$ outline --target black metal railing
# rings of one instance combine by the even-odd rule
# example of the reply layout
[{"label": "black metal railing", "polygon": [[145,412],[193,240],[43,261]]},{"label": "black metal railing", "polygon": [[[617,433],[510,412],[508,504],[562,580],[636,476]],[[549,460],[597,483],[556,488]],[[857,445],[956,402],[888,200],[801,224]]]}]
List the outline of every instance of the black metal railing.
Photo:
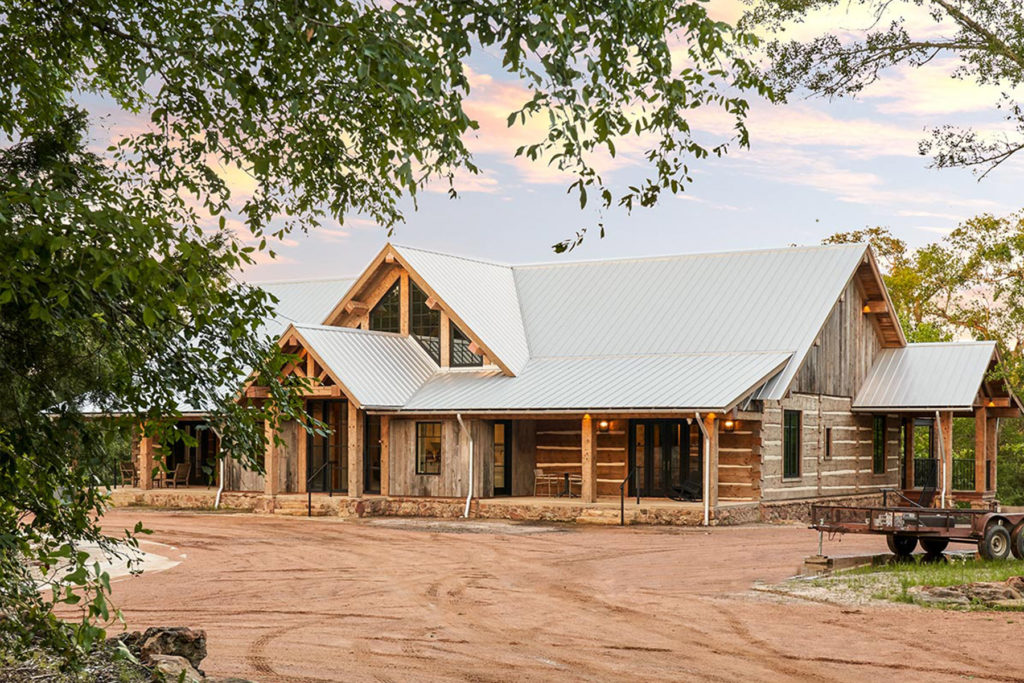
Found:
[{"label": "black metal railing", "polygon": [[932,458],[928,458],[922,459],[914,458],[914,488],[938,488],[938,470],[939,460]]},{"label": "black metal railing", "polygon": [[975,462],[973,458],[954,458],[952,461],[952,482],[953,490],[958,491],[975,491]]},{"label": "black metal railing", "polygon": [[[634,466],[620,484],[620,526],[624,526],[625,522],[624,511],[624,504],[626,489],[626,487],[631,478],[635,478],[637,468]],[[638,480],[635,484],[636,499],[637,505],[640,505],[641,499],[641,491]]]},{"label": "black metal railing", "polygon": [[311,475],[307,479],[306,483],[307,495],[307,516],[311,518],[312,496],[311,483],[326,469],[328,470],[327,485],[329,497],[333,497],[333,470],[336,464],[330,461],[326,461]]}]

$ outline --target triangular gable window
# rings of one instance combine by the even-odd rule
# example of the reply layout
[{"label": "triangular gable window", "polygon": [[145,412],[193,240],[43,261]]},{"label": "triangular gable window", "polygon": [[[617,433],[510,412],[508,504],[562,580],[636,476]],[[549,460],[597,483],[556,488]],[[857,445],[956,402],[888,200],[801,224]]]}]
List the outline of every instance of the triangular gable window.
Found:
[{"label": "triangular gable window", "polygon": [[371,311],[369,318],[369,329],[376,331],[399,333],[401,329],[401,305],[400,282],[396,280],[394,284]]},{"label": "triangular gable window", "polygon": [[440,366],[441,354],[441,312],[430,308],[427,304],[428,296],[414,283],[410,281],[410,333],[423,347],[435,362]]},{"label": "triangular gable window", "polygon": [[472,342],[454,323],[450,323],[450,337],[451,341],[450,350],[450,367],[475,367],[482,366],[483,362],[483,357],[471,351],[470,348]]}]

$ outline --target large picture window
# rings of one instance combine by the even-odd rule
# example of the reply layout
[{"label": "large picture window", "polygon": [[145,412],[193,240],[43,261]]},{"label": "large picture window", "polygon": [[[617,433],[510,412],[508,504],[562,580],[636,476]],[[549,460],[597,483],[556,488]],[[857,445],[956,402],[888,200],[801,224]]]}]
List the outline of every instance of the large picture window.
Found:
[{"label": "large picture window", "polygon": [[441,422],[417,422],[416,427],[416,475],[437,475],[441,474],[442,451]]},{"label": "large picture window", "polygon": [[801,444],[802,440],[801,427],[801,411],[785,410],[783,418],[783,478],[799,478],[801,473]]},{"label": "large picture window", "polygon": [[450,323],[450,366],[455,367],[467,367],[482,366],[483,357],[469,351],[470,340],[454,323]]},{"label": "large picture window", "polygon": [[401,307],[400,280],[394,284],[371,311],[369,318],[369,329],[377,331],[399,333],[401,328]]},{"label": "large picture window", "polygon": [[873,474],[884,474],[886,469],[886,453],[885,449],[886,433],[886,418],[883,416],[874,416],[873,423]]},{"label": "large picture window", "polygon": [[424,348],[437,364],[440,364],[441,354],[440,346],[441,314],[439,310],[433,310],[427,306],[427,295],[414,283],[410,282],[410,333]]}]

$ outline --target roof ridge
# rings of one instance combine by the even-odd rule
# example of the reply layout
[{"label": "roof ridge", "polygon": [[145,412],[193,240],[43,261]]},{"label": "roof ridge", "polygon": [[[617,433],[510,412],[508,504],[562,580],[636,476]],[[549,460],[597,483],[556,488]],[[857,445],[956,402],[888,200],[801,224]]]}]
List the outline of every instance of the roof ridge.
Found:
[{"label": "roof ridge", "polygon": [[631,358],[661,358],[670,357],[725,356],[778,355],[782,354],[793,355],[795,350],[778,349],[780,350],[744,350],[720,351],[668,352],[638,353],[604,354],[566,355],[530,356],[529,360],[539,360],[606,359]]},{"label": "roof ridge", "polygon": [[664,261],[696,258],[721,257],[742,254],[765,254],[783,252],[789,253],[796,252],[835,250],[842,249],[867,248],[868,243],[858,242],[857,243],[812,245],[745,249],[667,254],[640,256],[631,256],[589,259],[559,262],[555,261],[547,262],[539,262],[511,265],[512,270],[568,266],[637,262]]},{"label": "roof ridge", "polygon": [[406,338],[399,333],[395,333],[376,330],[368,330],[357,328],[301,322],[292,322],[291,325],[298,329],[309,329],[319,331],[352,333],[368,335],[381,336],[397,338]]},{"label": "roof ridge", "polygon": [[345,280],[356,280],[358,276],[340,276],[338,277],[310,278],[278,280],[256,281],[245,281],[244,284],[252,286],[287,284],[320,283],[344,281]]},{"label": "roof ridge", "polygon": [[449,253],[431,249],[427,249],[394,243],[390,243],[392,247],[398,249],[404,249],[422,252],[466,261],[479,263],[487,265],[511,269],[516,266],[505,263],[501,263],[480,258]]}]

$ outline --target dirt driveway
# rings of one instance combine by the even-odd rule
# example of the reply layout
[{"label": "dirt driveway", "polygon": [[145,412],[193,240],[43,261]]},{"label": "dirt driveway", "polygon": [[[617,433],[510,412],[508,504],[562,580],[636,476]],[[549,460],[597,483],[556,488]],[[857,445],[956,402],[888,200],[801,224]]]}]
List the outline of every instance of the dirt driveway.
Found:
[{"label": "dirt driveway", "polygon": [[[816,535],[801,527],[732,527],[711,529],[549,527],[534,533],[500,524],[474,523],[461,534],[415,521],[389,519],[376,522],[121,510],[110,512],[105,525],[111,530],[142,520],[179,564],[166,571],[117,581],[113,594],[133,630],[153,625],[188,625],[206,628],[209,638],[208,674],[241,676],[261,681],[588,680],[874,680],[1024,680],[1024,616],[1012,614],[954,613],[900,606],[850,609],[819,603],[786,601],[748,591],[755,579],[774,581],[792,575],[804,556],[815,550]],[[830,543],[825,552],[883,551],[883,539],[848,537],[841,545]]]}]

